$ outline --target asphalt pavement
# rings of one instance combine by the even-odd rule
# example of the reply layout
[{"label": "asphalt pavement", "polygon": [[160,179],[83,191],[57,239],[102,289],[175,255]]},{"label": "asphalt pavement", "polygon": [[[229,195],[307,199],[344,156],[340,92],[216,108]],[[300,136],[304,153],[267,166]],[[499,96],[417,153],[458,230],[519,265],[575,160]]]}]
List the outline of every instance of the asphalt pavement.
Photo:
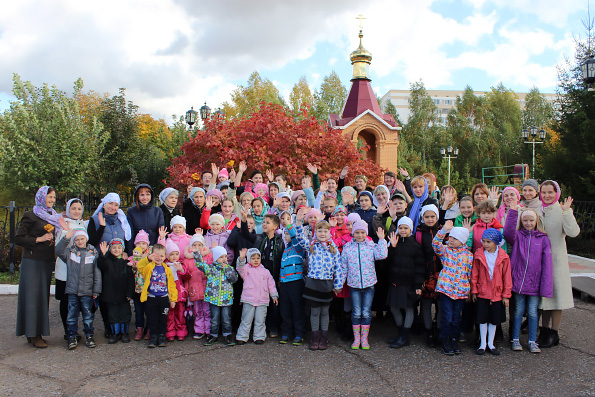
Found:
[{"label": "asphalt pavement", "polygon": [[[523,395],[573,396],[595,395],[595,304],[575,299],[575,307],[564,312],[560,333],[561,345],[538,354],[511,351],[507,343],[500,343],[501,356],[478,356],[468,344],[462,344],[463,352],[460,356],[444,356],[439,350],[426,347],[424,335],[414,335],[410,346],[398,350],[390,349],[385,341],[396,331],[392,321],[374,322],[371,329],[371,351],[353,351],[335,333],[331,333],[331,347],[325,351],[309,351],[306,344],[300,347],[278,344],[278,339],[269,339],[261,347],[250,343],[244,346],[225,347],[221,344],[207,347],[191,339],[181,342],[172,342],[165,348],[147,349],[145,341],[111,345],[104,339],[101,321],[96,321],[97,348],[89,349],[82,345],[72,351],[67,350],[58,313],[57,301],[50,299],[51,336],[45,338],[50,346],[46,349],[35,349],[22,337],[14,336],[17,297],[13,295],[0,296],[0,394],[7,395],[261,395],[267,394],[286,395]],[[526,334],[520,340],[526,345]]]}]

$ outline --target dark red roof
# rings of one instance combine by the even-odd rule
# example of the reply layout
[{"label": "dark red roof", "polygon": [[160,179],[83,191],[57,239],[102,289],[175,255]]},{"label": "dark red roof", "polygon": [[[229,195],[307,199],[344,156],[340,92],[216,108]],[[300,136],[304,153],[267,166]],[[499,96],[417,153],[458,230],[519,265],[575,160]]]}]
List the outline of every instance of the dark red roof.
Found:
[{"label": "dark red roof", "polygon": [[393,127],[397,127],[397,124],[392,116],[390,115],[383,114],[373,91],[369,80],[365,79],[356,79],[352,81],[352,85],[340,119],[336,119],[335,117],[331,117],[331,126],[335,127],[340,126],[344,126],[367,110],[369,110]]}]

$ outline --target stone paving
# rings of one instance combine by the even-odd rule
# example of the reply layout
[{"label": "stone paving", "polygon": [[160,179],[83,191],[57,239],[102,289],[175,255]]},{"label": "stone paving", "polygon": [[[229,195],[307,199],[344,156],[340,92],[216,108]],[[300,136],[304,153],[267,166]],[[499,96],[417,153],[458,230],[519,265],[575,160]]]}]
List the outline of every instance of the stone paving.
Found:
[{"label": "stone paving", "polygon": [[[6,395],[223,395],[307,395],[549,395],[554,396],[595,395],[595,304],[576,300],[576,307],[564,313],[561,330],[561,345],[537,355],[511,351],[506,343],[500,344],[501,356],[477,356],[468,344],[463,344],[463,355],[450,357],[444,356],[438,350],[426,347],[424,335],[413,336],[411,346],[397,350],[390,349],[384,341],[394,333],[393,322],[373,323],[371,334],[372,351],[353,351],[332,332],[331,347],[325,351],[309,351],[306,346],[279,345],[275,339],[269,339],[262,347],[249,343],[244,346],[226,347],[221,344],[207,347],[196,341],[172,342],[166,348],[148,349],[145,342],[109,345],[102,335],[101,321],[96,321],[98,347],[90,350],[83,345],[72,351],[67,351],[57,311],[57,301],[51,299],[51,336],[46,338],[51,347],[39,350],[28,345],[25,338],[14,336],[16,301],[14,296],[0,296],[0,393]],[[526,343],[525,334],[521,342]]]}]

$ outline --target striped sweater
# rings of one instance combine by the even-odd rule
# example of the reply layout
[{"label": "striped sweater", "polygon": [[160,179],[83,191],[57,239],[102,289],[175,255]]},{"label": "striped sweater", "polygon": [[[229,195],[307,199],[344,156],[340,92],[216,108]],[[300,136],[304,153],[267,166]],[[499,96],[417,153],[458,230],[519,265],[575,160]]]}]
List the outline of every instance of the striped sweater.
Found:
[{"label": "striped sweater", "polygon": [[437,233],[432,242],[432,246],[436,254],[440,259],[443,267],[439,275],[436,288],[436,292],[442,293],[453,299],[465,299],[469,296],[470,288],[470,280],[473,261],[473,255],[465,245],[458,248],[452,248],[442,243],[445,237],[446,233],[443,228]]},{"label": "striped sweater", "polygon": [[282,283],[298,280],[303,280],[304,274],[303,275],[304,269],[303,268],[304,260],[307,256],[306,252],[303,247],[300,246],[297,239],[295,227],[291,224],[289,224],[286,229],[291,238],[291,242],[287,243],[284,251],[282,257],[279,281]]}]

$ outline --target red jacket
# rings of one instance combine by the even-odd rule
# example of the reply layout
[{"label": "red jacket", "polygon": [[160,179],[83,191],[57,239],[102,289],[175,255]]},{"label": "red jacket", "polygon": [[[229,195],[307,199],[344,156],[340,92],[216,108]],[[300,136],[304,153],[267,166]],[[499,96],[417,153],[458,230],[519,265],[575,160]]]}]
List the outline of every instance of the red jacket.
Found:
[{"label": "red jacket", "polygon": [[504,298],[511,298],[512,282],[510,262],[510,258],[502,248],[498,247],[498,254],[495,265],[492,280],[490,280],[489,272],[483,246],[475,252],[471,277],[471,294],[477,294],[479,298],[488,299],[493,302],[500,301]]},{"label": "red jacket", "polygon": [[[211,210],[205,207],[202,212],[200,222],[200,226],[205,232],[210,229],[209,224],[209,219],[211,215]],[[239,226],[240,221],[239,217],[234,213],[232,213],[231,218],[224,227],[225,230],[233,230],[238,224]],[[219,214],[223,215],[222,213]]]}]

